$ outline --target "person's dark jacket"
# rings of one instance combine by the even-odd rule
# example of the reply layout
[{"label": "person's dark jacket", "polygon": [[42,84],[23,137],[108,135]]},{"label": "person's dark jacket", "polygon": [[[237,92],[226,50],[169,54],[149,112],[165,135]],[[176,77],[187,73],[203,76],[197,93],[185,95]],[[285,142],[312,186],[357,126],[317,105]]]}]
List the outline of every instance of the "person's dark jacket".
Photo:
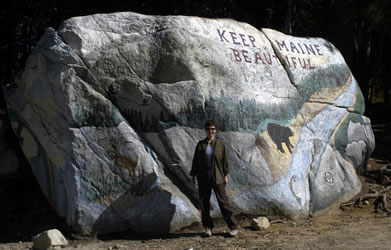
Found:
[{"label": "person's dark jacket", "polygon": [[[229,172],[226,154],[224,142],[220,139],[215,138],[211,145],[213,150],[212,163],[212,167],[215,172],[216,184],[224,184],[224,176],[227,176]],[[207,139],[199,141],[196,147],[192,163],[192,168],[190,174],[192,176],[197,176],[198,182],[204,182],[208,177],[208,167],[206,153],[206,149],[208,144]]]}]

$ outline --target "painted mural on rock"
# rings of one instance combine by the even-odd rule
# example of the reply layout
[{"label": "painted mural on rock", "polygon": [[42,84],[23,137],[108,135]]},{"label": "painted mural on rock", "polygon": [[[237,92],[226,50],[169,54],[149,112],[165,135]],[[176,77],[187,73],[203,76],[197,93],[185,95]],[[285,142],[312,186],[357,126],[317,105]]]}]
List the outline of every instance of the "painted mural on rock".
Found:
[{"label": "painted mural on rock", "polygon": [[57,168],[53,162],[48,156],[40,141],[36,138],[35,134],[31,132],[31,129],[26,121],[20,119],[23,117],[15,107],[11,103],[7,103],[8,107],[8,112],[10,123],[17,136],[20,145],[25,156],[32,168],[34,175],[38,182],[42,191],[54,209],[58,212],[60,216],[66,217],[66,213],[70,210],[71,201],[62,197],[67,197],[64,185],[64,178],[66,178],[63,169]]},{"label": "painted mural on rock", "polygon": [[[19,74],[14,85],[5,90],[14,130],[21,137],[21,131],[27,131],[36,148],[34,156],[20,142],[48,200],[77,232],[84,234],[103,233],[127,229],[150,232],[164,232],[173,231],[200,220],[197,197],[197,187],[191,183],[189,173],[196,142],[205,137],[203,126],[206,119],[216,119],[220,126],[219,137],[225,141],[231,172],[227,189],[237,213],[250,214],[277,214],[295,219],[322,213],[351,198],[362,189],[356,172],[364,169],[375,144],[369,119],[363,116],[364,102],[358,85],[340,53],[330,42],[320,38],[303,38],[288,36],[270,29],[258,30],[247,24],[227,19],[209,19],[179,16],[147,16],[134,13],[114,13],[72,18],[63,22],[57,31],[50,28],[41,39],[27,61],[25,69]],[[219,216],[216,200],[212,199],[212,215]]]}]

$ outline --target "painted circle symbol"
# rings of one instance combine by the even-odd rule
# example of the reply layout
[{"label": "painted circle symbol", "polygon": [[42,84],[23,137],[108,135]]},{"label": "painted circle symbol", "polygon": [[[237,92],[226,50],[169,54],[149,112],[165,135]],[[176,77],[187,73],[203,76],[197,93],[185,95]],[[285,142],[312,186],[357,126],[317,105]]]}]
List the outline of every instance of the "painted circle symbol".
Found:
[{"label": "painted circle symbol", "polygon": [[332,174],[328,172],[326,172],[325,175],[325,179],[328,184],[332,185],[334,182]]}]

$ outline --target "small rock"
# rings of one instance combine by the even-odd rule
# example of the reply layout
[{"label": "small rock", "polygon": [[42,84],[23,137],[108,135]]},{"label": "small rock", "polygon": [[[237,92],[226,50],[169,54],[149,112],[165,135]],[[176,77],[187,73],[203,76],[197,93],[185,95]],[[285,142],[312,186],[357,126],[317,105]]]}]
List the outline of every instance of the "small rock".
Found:
[{"label": "small rock", "polygon": [[252,219],[251,224],[251,228],[258,231],[265,230],[269,227],[270,227],[270,223],[268,219],[265,217],[259,217],[255,219]]},{"label": "small rock", "polygon": [[59,230],[55,229],[51,229],[43,232],[33,237],[32,242],[33,240],[33,249],[47,249],[60,247],[64,247],[68,245],[68,243],[64,236],[63,236]]},{"label": "small rock", "polygon": [[367,200],[366,200],[362,203],[367,206],[369,205],[369,201]]}]

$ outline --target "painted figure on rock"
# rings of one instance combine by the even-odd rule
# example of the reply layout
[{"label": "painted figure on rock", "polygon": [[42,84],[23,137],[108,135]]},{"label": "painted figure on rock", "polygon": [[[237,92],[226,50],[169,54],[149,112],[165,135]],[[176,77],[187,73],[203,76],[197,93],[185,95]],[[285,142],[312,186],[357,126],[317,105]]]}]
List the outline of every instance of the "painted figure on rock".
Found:
[{"label": "painted figure on rock", "polygon": [[285,152],[282,146],[282,143],[286,143],[285,144],[288,149],[291,154],[292,152],[291,148],[295,147],[290,143],[289,137],[293,136],[293,134],[292,130],[288,127],[281,126],[277,124],[271,123],[270,122],[267,126],[267,130],[271,138],[276,145],[278,150],[282,153],[286,153]]}]

